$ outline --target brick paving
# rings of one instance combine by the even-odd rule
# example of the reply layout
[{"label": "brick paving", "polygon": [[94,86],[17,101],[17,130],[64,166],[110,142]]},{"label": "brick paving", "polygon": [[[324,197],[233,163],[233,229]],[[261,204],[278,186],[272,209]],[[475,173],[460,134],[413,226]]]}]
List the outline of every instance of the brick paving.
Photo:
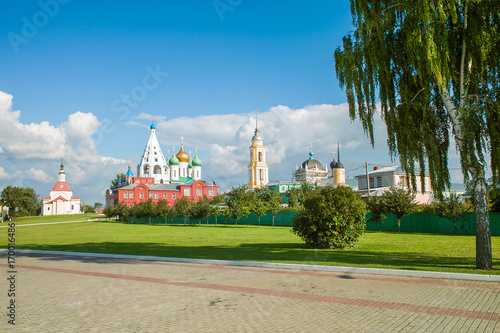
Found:
[{"label": "brick paving", "polygon": [[[366,274],[354,274],[182,263],[174,263],[65,255],[19,254],[17,260],[16,326],[9,325],[5,313],[0,324],[0,331],[25,332],[500,332],[500,283],[476,281],[387,276]],[[2,277],[0,287],[0,307],[6,310],[8,284]]]}]

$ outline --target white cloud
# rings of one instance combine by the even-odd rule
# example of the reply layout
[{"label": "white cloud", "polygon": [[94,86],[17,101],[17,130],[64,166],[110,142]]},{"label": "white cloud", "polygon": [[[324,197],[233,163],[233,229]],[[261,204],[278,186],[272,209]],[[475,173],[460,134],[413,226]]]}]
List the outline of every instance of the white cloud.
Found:
[{"label": "white cloud", "polygon": [[0,167],[0,180],[2,179],[6,179],[10,178],[9,174],[6,173],[3,167]]},{"label": "white cloud", "polygon": [[166,117],[167,116],[161,116],[153,115],[145,113],[141,113],[135,117],[136,119],[151,120],[149,121],[153,120],[156,122],[165,121]]},{"label": "white cloud", "polygon": [[48,183],[52,181],[51,177],[49,177],[45,171],[39,169],[30,168],[30,169],[25,171],[24,174],[24,178],[34,180],[43,183]]},{"label": "white cloud", "polygon": [[43,196],[48,194],[51,183],[56,181],[59,169],[60,159],[64,158],[65,169],[67,174],[66,179],[74,191],[80,189],[81,193],[74,192],[78,196],[87,197],[103,202],[100,192],[109,185],[110,180],[116,176],[116,169],[126,168],[126,161],[118,158],[97,155],[96,144],[101,123],[94,114],[77,111],[68,116],[66,121],[58,126],[53,125],[46,122],[25,124],[20,121],[21,112],[12,110],[12,95],[0,91],[0,122],[3,126],[0,135],[0,188],[8,185],[23,186],[27,184],[35,188],[38,194]]}]

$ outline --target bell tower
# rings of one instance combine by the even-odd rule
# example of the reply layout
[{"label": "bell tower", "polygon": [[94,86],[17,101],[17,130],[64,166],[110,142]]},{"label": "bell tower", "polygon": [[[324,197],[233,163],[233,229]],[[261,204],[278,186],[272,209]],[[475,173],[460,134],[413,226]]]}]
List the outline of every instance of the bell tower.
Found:
[{"label": "bell tower", "polygon": [[256,110],[256,124],[255,133],[252,139],[252,143],[250,147],[250,162],[248,166],[249,177],[248,186],[250,188],[259,188],[263,186],[269,182],[268,177],[268,166],[266,162],[266,148],[263,143],[258,127],[258,113]]}]

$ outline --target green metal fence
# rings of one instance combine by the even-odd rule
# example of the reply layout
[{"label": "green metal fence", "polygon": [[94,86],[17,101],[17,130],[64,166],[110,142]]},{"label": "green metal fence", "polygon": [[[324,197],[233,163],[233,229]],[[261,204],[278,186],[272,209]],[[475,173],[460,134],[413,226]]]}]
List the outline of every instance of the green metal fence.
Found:
[{"label": "green metal fence", "polygon": [[[441,218],[434,214],[428,213],[416,213],[403,217],[401,220],[401,232],[418,232],[441,233],[454,233],[454,227],[453,222],[445,218]],[[394,231],[398,231],[398,226],[396,217],[391,214],[380,222],[367,222],[366,227],[367,230]],[[475,213],[470,213],[465,216],[465,218],[456,222],[457,234],[475,235]],[[498,236],[500,235],[500,213],[490,213],[489,215],[491,235]],[[370,212],[367,216],[367,220],[370,218]]]},{"label": "green metal fence", "polygon": [[[294,212],[279,212],[274,218],[274,225],[272,213],[268,212],[259,220],[257,214],[253,213],[241,218],[237,222],[232,218],[226,218],[221,215],[217,217],[211,217],[200,220],[192,220],[188,218],[167,217],[167,218],[140,218],[131,217],[128,222],[144,224],[154,224],[195,225],[202,224],[207,225],[254,225],[273,226],[292,226],[292,219],[298,213]],[[454,229],[453,222],[447,219],[438,217],[437,215],[428,213],[416,213],[401,218],[401,232],[442,233],[454,234]],[[366,229],[376,231],[398,231],[398,226],[396,217],[391,214],[386,217],[382,222],[366,222]],[[457,234],[471,235],[475,234],[475,214],[471,213],[466,215],[465,219],[461,220],[456,223]],[[489,213],[491,235],[496,236],[500,236],[500,213]],[[369,219],[370,213],[365,217]]]}]

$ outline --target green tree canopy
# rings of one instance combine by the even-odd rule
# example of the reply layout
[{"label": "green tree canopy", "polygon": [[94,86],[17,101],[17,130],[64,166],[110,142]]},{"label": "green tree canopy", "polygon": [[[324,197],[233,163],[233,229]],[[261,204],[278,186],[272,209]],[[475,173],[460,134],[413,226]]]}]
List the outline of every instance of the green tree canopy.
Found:
[{"label": "green tree canopy", "polygon": [[0,204],[9,208],[9,215],[13,217],[32,216],[36,215],[40,215],[41,211],[41,204],[38,197],[36,193],[32,188],[24,187],[20,187],[6,186],[1,192]]},{"label": "green tree canopy", "polygon": [[114,189],[118,188],[118,186],[121,180],[125,178],[127,176],[123,173],[120,173],[119,175],[118,173],[115,179],[111,181],[111,184],[110,189]]},{"label": "green tree canopy", "polygon": [[451,134],[459,151],[464,179],[471,180],[474,185],[476,212],[476,267],[489,270],[492,264],[491,243],[487,207],[487,191],[485,175],[485,155],[489,153],[492,172],[496,176],[500,165],[500,117],[499,113],[500,79],[500,1],[460,0],[351,0],[351,10],[355,31],[343,37],[343,45],[335,50],[335,67],[340,86],[345,90],[348,101],[351,120],[359,117],[373,145],[373,118],[379,102],[382,116],[387,126],[389,152],[394,157],[399,156],[402,166],[407,172],[415,189],[416,185],[415,171],[419,169],[422,181],[427,169],[430,175],[432,189],[438,196],[449,185],[448,154]]},{"label": "green tree canopy", "polygon": [[415,194],[408,190],[401,188],[391,188],[390,190],[386,191],[379,197],[370,198],[368,204],[368,208],[372,215],[370,220],[375,221],[380,221],[387,214],[393,214],[396,216],[398,224],[398,230],[400,231],[401,218],[413,212],[416,207],[415,198]]},{"label": "green tree canopy", "polygon": [[305,208],[294,217],[292,231],[304,240],[304,242],[310,246],[318,248],[339,248],[352,247],[354,243],[364,231],[366,210],[364,202],[348,187],[340,187],[334,188],[329,187],[313,190],[303,204]]}]

